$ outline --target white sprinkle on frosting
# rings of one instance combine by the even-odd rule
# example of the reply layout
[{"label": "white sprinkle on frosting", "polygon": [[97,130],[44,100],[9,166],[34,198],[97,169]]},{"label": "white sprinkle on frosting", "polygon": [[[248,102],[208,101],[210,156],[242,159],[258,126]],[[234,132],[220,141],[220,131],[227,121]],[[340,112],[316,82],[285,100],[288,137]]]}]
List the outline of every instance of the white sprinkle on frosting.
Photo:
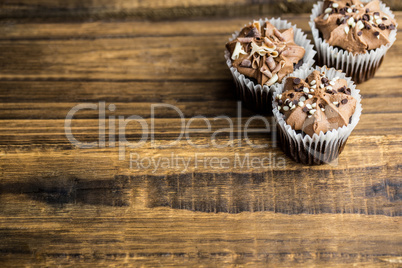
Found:
[{"label": "white sprinkle on frosting", "polygon": [[344,29],[346,34],[350,33],[349,32],[349,26],[345,26],[345,28]]},{"label": "white sprinkle on frosting", "polygon": [[309,94],[308,93],[308,97],[309,99],[313,98],[313,95]]},{"label": "white sprinkle on frosting", "polygon": [[332,12],[332,8],[329,8],[329,7],[325,9],[324,13],[326,13],[327,14]]},{"label": "white sprinkle on frosting", "polygon": [[301,108],[302,107],[304,106],[304,102],[303,101],[299,101],[298,104]]},{"label": "white sprinkle on frosting", "polygon": [[316,80],[312,80],[310,83],[311,87],[312,86],[316,84]]},{"label": "white sprinkle on frosting", "polygon": [[362,22],[363,21],[359,20],[356,25],[360,30],[366,27],[365,26]]},{"label": "white sprinkle on frosting", "polygon": [[284,106],[283,109],[284,111],[288,111],[289,109],[289,107],[288,106]]},{"label": "white sprinkle on frosting", "polygon": [[303,90],[305,93],[309,93],[309,89],[306,87],[304,87]]},{"label": "white sprinkle on frosting", "polygon": [[303,95],[301,98],[300,96],[300,101],[302,102],[306,101],[306,99]]},{"label": "white sprinkle on frosting", "polygon": [[333,102],[334,105],[338,105],[340,103],[338,102]]}]

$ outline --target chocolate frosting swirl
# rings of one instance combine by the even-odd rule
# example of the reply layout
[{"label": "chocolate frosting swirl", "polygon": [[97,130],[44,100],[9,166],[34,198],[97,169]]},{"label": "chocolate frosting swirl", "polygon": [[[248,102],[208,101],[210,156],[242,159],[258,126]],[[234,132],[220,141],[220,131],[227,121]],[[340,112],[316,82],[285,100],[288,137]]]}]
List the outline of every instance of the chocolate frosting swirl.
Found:
[{"label": "chocolate frosting swirl", "polygon": [[378,0],[372,1],[366,4],[358,0],[333,0],[329,1],[325,1],[323,13],[314,20],[317,28],[320,32],[328,44],[335,47],[339,47],[355,54],[360,53],[364,53],[368,50],[376,49],[390,42],[389,37],[391,31],[395,29],[397,23],[390,16],[380,10],[380,5]]},{"label": "chocolate frosting swirl", "polygon": [[356,108],[356,99],[350,95],[351,91],[347,86],[347,80],[336,78],[329,80],[324,74],[314,70],[305,80],[294,77],[288,77],[285,83],[283,93],[278,95],[276,100],[280,112],[284,114],[286,123],[291,126],[294,130],[303,132],[312,137],[315,132],[318,136],[321,131],[325,134],[328,131],[347,125]]},{"label": "chocolate frosting swirl", "polygon": [[305,49],[294,42],[294,33],[293,28],[283,30],[279,30],[267,21],[262,25],[257,21],[248,26],[243,28],[236,39],[226,44],[226,47],[231,54],[232,64],[240,73],[250,78],[254,78],[259,84],[269,86],[277,82],[281,82],[283,78],[294,70],[294,64],[297,64],[303,57],[305,53]]}]

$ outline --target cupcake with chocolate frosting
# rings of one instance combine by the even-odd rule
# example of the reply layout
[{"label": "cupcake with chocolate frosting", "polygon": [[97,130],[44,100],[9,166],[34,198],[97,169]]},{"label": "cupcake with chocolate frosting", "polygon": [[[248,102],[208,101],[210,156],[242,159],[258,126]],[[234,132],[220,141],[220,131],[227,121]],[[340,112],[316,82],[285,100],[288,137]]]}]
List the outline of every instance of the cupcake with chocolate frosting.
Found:
[{"label": "cupcake with chocolate frosting", "polygon": [[302,66],[307,69],[314,63],[313,59],[315,52],[303,32],[285,21],[277,19],[253,21],[243,28],[239,33],[235,33],[226,46],[225,58],[236,83],[237,93],[238,97],[250,108],[258,112],[267,113],[271,112],[270,90],[296,69]]},{"label": "cupcake with chocolate frosting", "polygon": [[396,39],[396,29],[397,25],[393,15],[389,9],[378,0],[368,2],[357,0],[333,0],[331,1],[319,2],[313,7],[310,24],[317,49],[319,64],[326,65],[343,70],[347,75],[352,77],[355,82],[360,83],[372,77],[380,65],[384,56]]},{"label": "cupcake with chocolate frosting", "polygon": [[294,77],[288,77],[274,93],[273,106],[273,112],[278,124],[279,134],[283,150],[296,161],[306,164],[317,164],[328,163],[336,159],[343,149],[348,137],[358,122],[361,112],[360,95],[350,78],[346,78],[344,74],[332,69],[316,67],[316,69],[302,70],[296,71]]}]

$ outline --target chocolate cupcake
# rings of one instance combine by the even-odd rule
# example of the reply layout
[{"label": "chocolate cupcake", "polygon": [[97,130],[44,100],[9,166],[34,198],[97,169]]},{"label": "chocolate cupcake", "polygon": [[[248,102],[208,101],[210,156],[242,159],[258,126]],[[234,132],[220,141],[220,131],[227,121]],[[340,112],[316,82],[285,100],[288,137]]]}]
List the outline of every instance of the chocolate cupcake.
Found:
[{"label": "chocolate cupcake", "polygon": [[346,78],[344,73],[331,69],[316,67],[316,69],[311,68],[307,70],[303,69],[295,71],[294,76],[288,77],[275,91],[273,95],[273,113],[276,120],[282,148],[286,154],[298,162],[311,165],[316,164],[328,163],[336,159],[343,149],[350,134],[358,122],[362,111],[360,94],[350,78]]},{"label": "chocolate cupcake", "polygon": [[377,0],[372,1],[346,0],[333,0],[316,3],[313,8],[310,23],[318,54],[318,64],[340,69],[353,79],[355,82],[360,83],[373,77],[376,71],[381,64],[384,56],[396,39],[397,25],[393,15],[389,9],[384,4]]},{"label": "chocolate cupcake", "polygon": [[286,21],[278,19],[264,20],[261,19],[246,26],[238,33],[234,33],[232,37],[226,45],[225,57],[236,84],[237,96],[245,103],[247,107],[257,112],[266,114],[272,112],[270,91],[278,84],[282,82],[283,78],[292,73],[295,69],[302,68],[309,68],[314,62],[313,58],[316,53],[306,36],[302,31]]}]

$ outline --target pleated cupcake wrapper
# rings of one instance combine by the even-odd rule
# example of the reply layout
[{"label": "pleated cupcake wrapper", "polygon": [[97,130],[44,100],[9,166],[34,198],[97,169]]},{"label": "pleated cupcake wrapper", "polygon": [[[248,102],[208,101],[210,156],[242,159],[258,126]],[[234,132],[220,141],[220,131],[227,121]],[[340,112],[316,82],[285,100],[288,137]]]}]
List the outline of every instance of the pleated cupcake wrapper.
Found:
[{"label": "pleated cupcake wrapper", "polygon": [[[225,57],[227,65],[230,69],[236,85],[236,94],[239,99],[241,99],[246,106],[256,112],[266,114],[272,113],[272,100],[271,102],[272,90],[280,83],[276,83],[271,86],[256,84],[250,79],[238,72],[236,68],[232,66],[231,55],[226,49],[225,53]],[[307,39],[307,35],[301,30],[297,28],[286,20],[275,18],[271,19],[259,19],[260,24],[263,25],[267,20],[279,30],[293,28],[294,30],[294,40],[297,45],[302,46],[305,50],[305,54],[303,58],[303,64],[297,69],[303,69],[311,67],[314,63],[314,57],[316,53],[310,40]],[[240,32],[235,32],[229,40],[232,41],[236,39],[239,33]]]},{"label": "pleated cupcake wrapper", "polygon": [[278,111],[278,106],[275,100],[277,95],[282,93],[285,85],[285,80],[277,87],[273,93],[273,114],[277,123],[277,127],[283,151],[297,162],[310,165],[328,163],[336,165],[338,161],[335,161],[345,145],[349,136],[359,121],[362,110],[360,90],[357,89],[351,78],[333,68],[329,69],[325,67],[319,67],[307,69],[300,69],[295,71],[293,76],[304,79],[315,70],[325,73],[329,79],[336,77],[347,80],[347,85],[351,90],[351,94],[357,101],[355,110],[350,123],[346,126],[341,127],[325,133],[321,132],[312,136],[301,134],[292,129],[290,125],[286,124],[284,115]]},{"label": "pleated cupcake wrapper", "polygon": [[[331,46],[319,36],[320,34],[315,25],[314,19],[320,15],[323,11],[324,2],[318,1],[313,7],[309,22],[318,55],[318,64],[322,66],[326,65],[329,67],[333,67],[346,73],[346,75],[351,77],[357,83],[361,83],[373,77],[376,71],[382,63],[383,58],[390,47],[392,46],[396,39],[397,29],[391,31],[389,38],[390,42],[374,50],[371,50],[363,54],[358,54],[354,55],[346,50],[341,49]],[[390,18],[394,19],[394,16],[388,7],[380,1],[380,7],[381,11],[387,14]],[[371,1],[361,1],[366,3]]]}]

